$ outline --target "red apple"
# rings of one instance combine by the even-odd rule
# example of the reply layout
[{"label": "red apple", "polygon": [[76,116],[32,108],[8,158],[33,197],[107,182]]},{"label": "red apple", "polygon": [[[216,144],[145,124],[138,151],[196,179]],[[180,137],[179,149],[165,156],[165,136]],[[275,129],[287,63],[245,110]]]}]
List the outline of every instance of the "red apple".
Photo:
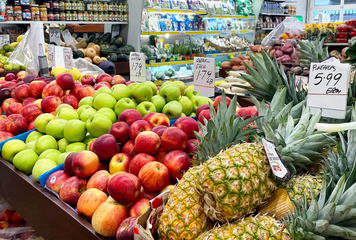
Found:
[{"label": "red apple", "polygon": [[43,99],[49,96],[56,96],[60,98],[62,98],[64,94],[63,90],[59,85],[55,84],[49,84],[45,86],[42,91],[42,97]]},{"label": "red apple", "polygon": [[150,207],[149,202],[151,201],[148,199],[142,198],[137,200],[130,206],[129,213],[129,217],[138,217],[145,213]]},{"label": "red apple", "polygon": [[90,85],[94,86],[95,82],[96,82],[95,77],[89,74],[84,74],[86,75],[83,75],[81,79],[81,83],[84,85]]},{"label": "red apple", "polygon": [[103,162],[99,162],[99,167],[98,171],[103,170],[109,171],[109,167],[107,163]]},{"label": "red apple", "polygon": [[144,189],[145,188],[141,186],[140,195],[139,193],[138,199],[145,198],[151,200],[156,197],[157,197],[157,194],[155,193],[149,192]]},{"label": "red apple", "polygon": [[19,101],[13,98],[9,98],[5,100],[4,101],[2,105],[2,110],[5,114],[9,106],[13,104],[14,103],[20,103]]},{"label": "red apple", "polygon": [[111,85],[112,78],[109,74],[103,73],[104,74],[99,74],[96,78],[96,83],[105,82],[110,83]]},{"label": "red apple", "polygon": [[156,161],[155,158],[145,153],[139,153],[141,154],[137,154],[131,161],[129,168],[129,173],[133,174],[137,177],[142,167],[147,164],[147,163]]},{"label": "red apple", "polygon": [[111,84],[107,82],[102,82],[98,83],[96,86],[95,84],[94,90],[97,90],[103,87],[111,88]]},{"label": "red apple", "polygon": [[42,114],[42,111],[38,108],[39,107],[35,104],[32,103],[25,106],[21,109],[20,113],[27,121],[29,123],[35,120],[38,116]]},{"label": "red apple", "polygon": [[112,86],[119,84],[126,84],[126,80],[120,75],[115,75],[112,77],[112,81],[110,82]]},{"label": "red apple", "polygon": [[29,131],[36,128],[34,122],[36,121],[33,121],[29,123],[27,129],[27,131]]},{"label": "red apple", "polygon": [[69,94],[74,96],[78,98],[78,96],[79,90],[83,88],[83,86],[79,83],[80,84],[76,84],[79,82],[76,82],[76,83],[69,92]]},{"label": "red apple", "polygon": [[46,182],[46,186],[53,191],[57,193],[59,193],[59,191],[62,185],[65,181],[71,177],[71,176],[64,172],[64,170],[59,170],[59,171],[52,173],[48,178]]},{"label": "red apple", "polygon": [[1,121],[0,124],[0,132],[2,132],[6,131],[5,125],[5,121]]},{"label": "red apple", "polygon": [[[219,104],[221,101],[222,96],[219,96],[215,98],[213,105],[216,110],[218,109]],[[231,102],[231,98],[227,97],[226,98],[227,107],[229,107],[229,106]]]},{"label": "red apple", "polygon": [[29,104],[34,103],[37,99],[33,97],[29,97],[25,99],[22,104],[24,105],[22,106],[25,106]]},{"label": "red apple", "polygon": [[95,188],[91,188],[91,189],[86,190],[80,197],[77,203],[77,210],[78,214],[83,216],[87,219],[91,220],[94,213],[101,204],[107,200],[107,196],[106,193]]},{"label": "red apple", "polygon": [[0,142],[4,141],[10,138],[13,138],[14,136],[12,133],[6,132],[1,131],[0,134]]},{"label": "red apple", "polygon": [[137,120],[139,121],[136,121],[130,126],[129,133],[130,138],[134,143],[136,138],[141,132],[146,131],[151,131],[152,127],[151,126],[147,121],[143,120]]},{"label": "red apple", "polygon": [[117,143],[122,145],[126,143],[129,139],[129,125],[125,122],[115,122],[111,127],[109,131],[109,134],[113,135],[115,138]]},{"label": "red apple", "polygon": [[94,153],[90,151],[81,151],[75,156],[72,162],[72,166],[73,172],[77,177],[82,178],[87,178],[94,174],[98,169],[99,167],[99,160],[98,156]]},{"label": "red apple", "polygon": [[117,153],[119,154],[115,154],[110,161],[109,166],[109,171],[112,175],[113,174],[117,172],[128,172],[131,160],[131,157],[128,155],[124,153]]},{"label": "red apple", "polygon": [[150,162],[143,166],[139,173],[139,179],[142,185],[147,191],[151,192],[155,192],[159,191],[164,188],[167,184],[169,180],[169,171],[167,167],[163,164],[159,162]]},{"label": "red apple", "polygon": [[74,81],[72,75],[69,73],[62,73],[56,77],[56,81],[57,85],[61,87],[64,90],[68,90],[74,87]]},{"label": "red apple", "polygon": [[123,111],[122,111],[118,118],[118,121],[122,121],[126,122],[129,126],[135,122],[139,120],[143,120],[142,119],[141,113],[134,109],[127,109]]},{"label": "red apple", "polygon": [[22,104],[20,103],[14,103],[12,104],[8,107],[6,111],[6,115],[9,116],[13,114],[18,114],[20,113],[22,108]]},{"label": "red apple", "polygon": [[42,92],[44,88],[45,88],[47,84],[45,82],[41,81],[34,81],[30,83],[29,88],[29,92],[31,96],[37,98],[41,98],[42,96]]},{"label": "red apple", "polygon": [[199,115],[198,118],[199,122],[203,124],[204,126],[205,124],[205,123],[203,119],[205,118],[208,122],[209,121],[211,117],[210,114],[210,110],[202,110]]},{"label": "red apple", "polygon": [[154,132],[160,137],[162,137],[164,131],[169,127],[166,126],[161,125],[154,127],[152,130],[152,132]]},{"label": "red apple", "polygon": [[151,125],[153,127],[159,126],[161,125],[169,127],[170,125],[170,121],[168,117],[165,114],[161,113],[156,113],[149,117],[148,121]]},{"label": "red apple", "polygon": [[6,209],[3,213],[0,219],[0,221],[10,221],[12,214],[13,216],[14,211],[9,209]]},{"label": "red apple", "polygon": [[198,117],[201,111],[205,110],[209,110],[210,106],[209,108],[209,104],[204,104],[200,106],[199,106],[196,111],[196,116]]},{"label": "red apple", "polygon": [[9,228],[11,224],[10,223],[9,221],[0,221],[0,229],[4,229]]},{"label": "red apple", "polygon": [[175,150],[175,151],[170,152],[165,156],[164,160],[164,164],[168,169],[172,178],[180,180],[184,174],[189,168],[192,164],[192,163],[188,155],[183,151],[179,150]]},{"label": "red apple", "polygon": [[149,118],[153,115],[157,113],[156,112],[152,112],[147,114],[143,117],[143,120],[147,121],[148,122],[149,122]]},{"label": "red apple", "polygon": [[72,177],[71,177],[65,181],[60,189],[59,193],[60,199],[68,204],[74,208],[77,204],[79,198],[86,189],[87,180],[79,178],[75,176]]},{"label": "red apple", "polygon": [[19,71],[16,75],[17,78],[21,77],[25,77],[27,75],[26,71]]},{"label": "red apple", "polygon": [[85,97],[94,97],[95,93],[95,90],[93,88],[89,87],[86,87],[82,88],[78,91],[77,96],[76,96],[79,101]]},{"label": "red apple", "polygon": [[137,219],[137,217],[128,217],[122,222],[117,230],[116,235],[116,240],[134,240],[134,232],[135,226]]},{"label": "red apple", "polygon": [[6,131],[15,135],[18,135],[27,131],[28,124],[25,118],[19,114],[12,114],[12,115],[8,117],[5,121],[5,127]]},{"label": "red apple", "polygon": [[185,150],[185,153],[189,155],[187,156],[193,156],[196,151],[197,153],[196,146],[194,143],[194,142],[198,144],[199,144],[199,141],[196,139],[190,139],[189,141],[188,139],[188,143],[187,146]]},{"label": "red apple", "polygon": [[177,119],[174,125],[176,127],[180,129],[187,135],[188,139],[194,139],[196,138],[194,132],[194,131],[199,132],[199,126],[197,121],[192,118],[188,117],[181,117]]},{"label": "red apple", "polygon": [[160,147],[158,151],[154,156],[154,157],[156,160],[157,161],[163,163],[164,163],[164,157],[169,153],[162,147]]},{"label": "red apple", "polygon": [[125,83],[127,84],[125,85],[129,86],[131,84],[136,83],[136,81],[131,81],[131,80]]},{"label": "red apple", "polygon": [[25,221],[18,212],[14,212],[11,217],[10,221],[13,223],[21,223],[21,224],[25,223]]},{"label": "red apple", "polygon": [[63,103],[71,105],[74,109],[77,109],[78,108],[78,104],[79,102],[77,98],[73,95],[68,94],[70,95],[65,95],[62,99]]},{"label": "red apple", "polygon": [[66,157],[64,164],[64,172],[71,176],[74,176],[75,175],[73,171],[72,164],[74,157],[78,154],[75,152],[71,153]]},{"label": "red apple", "polygon": [[44,113],[50,113],[55,111],[58,106],[62,104],[61,98],[57,96],[47,96],[49,97],[45,97],[41,102],[41,109],[43,112]]},{"label": "red apple", "polygon": [[16,83],[14,82],[6,82],[1,85],[1,89],[7,88],[13,90],[17,87]]},{"label": "red apple", "polygon": [[108,171],[104,170],[99,170],[91,176],[87,184],[87,189],[95,188],[107,193],[107,188],[108,182],[111,176],[111,175]]},{"label": "red apple", "polygon": [[11,98],[13,98],[17,100],[19,99],[16,99],[15,93],[15,89],[14,88],[11,92]]},{"label": "red apple", "polygon": [[17,87],[16,86],[15,93],[16,99],[17,99],[22,102],[27,98],[30,97],[29,88],[29,86],[25,85],[21,85]]},{"label": "red apple", "polygon": [[138,153],[146,153],[150,155],[154,155],[158,152],[160,145],[160,137],[155,133],[150,131],[146,131],[138,134],[135,140],[135,148]]},{"label": "red apple", "polygon": [[5,80],[7,81],[11,81],[15,79],[17,79],[17,78],[14,73],[7,73],[5,76]]},{"label": "red apple", "polygon": [[239,117],[244,117],[246,119],[253,117],[258,116],[258,114],[257,107],[255,106],[251,106],[249,107],[245,107],[240,109],[238,113],[241,116]]},{"label": "red apple", "polygon": [[0,100],[1,102],[6,100],[7,99],[11,97],[11,94],[12,90],[8,88],[2,88],[4,89],[0,89]]},{"label": "red apple", "polygon": [[114,136],[110,134],[104,134],[95,140],[92,147],[92,151],[97,154],[98,158],[99,156],[100,161],[110,160],[115,154],[119,153],[120,149],[118,145]]},{"label": "red apple", "polygon": [[125,153],[129,156],[131,157],[131,160],[134,156],[134,144],[130,139],[129,141],[125,143],[125,144],[122,148],[121,152],[124,153]]},{"label": "red apple", "polygon": [[166,129],[161,138],[161,145],[165,150],[169,152],[175,150],[180,150],[184,151],[187,145],[188,139],[187,135],[180,129],[176,127],[171,127]]},{"label": "red apple", "polygon": [[122,204],[128,204],[134,202],[137,198],[140,192],[140,190],[141,186],[140,181],[135,175],[128,173],[121,173],[117,174],[114,174],[110,179],[108,185],[108,192],[112,198]]}]

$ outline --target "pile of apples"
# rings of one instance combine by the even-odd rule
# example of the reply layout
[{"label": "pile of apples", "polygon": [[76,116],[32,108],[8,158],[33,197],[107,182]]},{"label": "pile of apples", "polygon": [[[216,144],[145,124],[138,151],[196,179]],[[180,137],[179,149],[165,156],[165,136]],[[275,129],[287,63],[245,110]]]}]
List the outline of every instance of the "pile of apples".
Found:
[{"label": "pile of apples", "polygon": [[23,225],[27,223],[26,222],[17,212],[10,209],[5,209],[3,212],[1,217],[0,218],[0,229],[10,228],[14,227],[18,227]]}]

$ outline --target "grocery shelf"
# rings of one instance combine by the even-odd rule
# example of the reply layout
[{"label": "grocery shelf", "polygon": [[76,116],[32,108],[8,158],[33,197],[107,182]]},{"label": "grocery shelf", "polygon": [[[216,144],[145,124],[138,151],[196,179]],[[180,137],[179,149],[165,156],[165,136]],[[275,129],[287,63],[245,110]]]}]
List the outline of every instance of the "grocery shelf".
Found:
[{"label": "grocery shelf", "polygon": [[249,33],[253,33],[256,31],[252,30],[247,30],[233,31],[229,31],[224,30],[220,31],[208,31],[207,34],[221,34],[225,35],[232,34],[238,34]]},{"label": "grocery shelf", "polygon": [[227,56],[233,56],[241,54],[245,54],[249,51],[238,51],[240,52],[235,52],[223,53],[207,54],[206,53],[206,57],[212,57]]},{"label": "grocery shelf", "polygon": [[156,67],[161,66],[174,65],[189,64],[193,64],[194,62],[194,60],[188,60],[186,61],[179,61],[163,62],[150,64],[146,64],[146,67]]},{"label": "grocery shelf", "polygon": [[275,29],[273,28],[263,28],[259,29],[256,30],[258,30],[267,31]]},{"label": "grocery shelf", "polygon": [[13,165],[2,158],[0,158],[0,196],[4,198],[45,240],[76,240],[80,239],[93,240],[100,240],[109,239],[101,237],[95,233],[90,223],[80,216],[69,207],[32,180],[28,176],[17,170]]},{"label": "grocery shelf", "polygon": [[298,1],[296,0],[292,1],[294,0],[266,0],[264,1],[272,2],[276,2],[291,3],[298,3]]},{"label": "grocery shelf", "polygon": [[[40,22],[44,24],[109,24],[124,25],[129,23],[127,22],[118,22],[102,21],[98,22],[100,21],[37,21],[35,22]],[[35,21],[2,21],[4,22],[0,22],[0,24],[32,24],[30,23]]]},{"label": "grocery shelf", "polygon": [[269,13],[260,13],[260,15],[264,15],[265,17],[265,15],[270,16],[287,16],[285,17],[292,16],[297,16],[295,15],[287,14],[283,14]]},{"label": "grocery shelf", "polygon": [[171,13],[175,13],[182,14],[186,13],[197,14],[206,14],[208,13],[204,10],[202,11],[190,10],[179,10],[171,9],[151,8],[144,8],[145,11],[150,12],[156,12]]},{"label": "grocery shelf", "polygon": [[349,43],[325,43],[322,45],[327,46],[349,46]]},{"label": "grocery shelf", "polygon": [[226,18],[241,19],[256,19],[256,16],[252,15],[254,16],[249,16],[239,15],[235,16],[229,15],[207,15],[208,18]]},{"label": "grocery shelf", "polygon": [[189,32],[184,31],[178,32],[166,31],[168,32],[163,32],[159,31],[161,32],[141,32],[141,35],[164,35],[168,34],[173,35],[193,35],[206,34],[206,31],[187,31]]}]

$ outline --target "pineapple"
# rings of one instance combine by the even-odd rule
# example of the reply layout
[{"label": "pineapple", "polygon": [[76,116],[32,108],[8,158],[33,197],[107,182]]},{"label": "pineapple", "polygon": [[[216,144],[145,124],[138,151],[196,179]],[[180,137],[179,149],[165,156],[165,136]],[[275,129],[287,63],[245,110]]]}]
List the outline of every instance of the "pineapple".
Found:
[{"label": "pineapple", "polygon": [[322,61],[329,57],[329,54],[327,46],[323,48],[323,44],[325,40],[325,38],[318,40],[314,42],[312,42],[308,40],[299,40],[297,41],[299,46],[298,50],[296,53],[297,58],[298,56],[300,63],[301,61],[302,66],[310,67],[310,63],[314,62],[315,63],[321,62]]}]

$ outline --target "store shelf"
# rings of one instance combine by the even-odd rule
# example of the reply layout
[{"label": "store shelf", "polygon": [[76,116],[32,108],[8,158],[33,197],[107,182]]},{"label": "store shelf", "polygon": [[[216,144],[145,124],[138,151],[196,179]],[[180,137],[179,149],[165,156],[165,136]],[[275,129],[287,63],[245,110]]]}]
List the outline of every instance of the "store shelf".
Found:
[{"label": "store shelf", "polygon": [[161,66],[176,65],[189,64],[193,64],[194,62],[194,60],[190,60],[186,61],[181,61],[167,62],[163,62],[150,64],[146,64],[146,67],[156,67]]},{"label": "store shelf", "polygon": [[235,16],[229,15],[207,15],[208,18],[226,18],[241,19],[256,19],[256,16],[249,16],[239,15]]},{"label": "store shelf", "polygon": [[327,46],[349,46],[349,43],[325,43],[322,45]]},{"label": "store shelf", "polygon": [[206,57],[213,57],[228,56],[233,56],[241,54],[245,54],[249,51],[238,51],[240,52],[235,52],[223,53],[207,54],[206,53]]},{"label": "store shelf", "polygon": [[298,1],[294,0],[296,1],[290,0],[264,0],[270,2],[274,2],[289,3],[298,3]]},{"label": "store shelf", "polygon": [[220,34],[224,35],[235,34],[253,33],[256,31],[252,30],[248,30],[232,31],[227,31],[221,30],[223,31],[208,31],[207,34]]},{"label": "store shelf", "polygon": [[[44,24],[114,24],[118,25],[118,24],[122,25],[129,24],[126,22],[115,22],[103,21],[99,22],[95,21],[38,21]],[[3,21],[5,22],[0,22],[0,24],[32,24],[30,23],[34,21]]]},{"label": "store shelf", "polygon": [[70,208],[24,174],[16,169],[13,165],[2,158],[0,158],[0,196],[4,198],[28,223],[31,226],[46,240],[76,240],[81,239],[92,240],[109,239],[101,237],[95,233],[90,223],[81,217]]},{"label": "store shelf", "polygon": [[285,17],[292,16],[297,16],[295,15],[287,14],[283,14],[269,13],[260,13],[260,15],[267,16],[287,16]]},{"label": "store shelf", "polygon": [[160,9],[148,8],[144,8],[144,11],[151,12],[157,12],[170,13],[185,14],[183,13],[198,14],[206,14],[208,13],[204,10],[205,11],[188,10],[183,10],[167,9]]},{"label": "store shelf", "polygon": [[169,31],[165,32],[141,32],[141,35],[167,35],[165,34],[174,35],[193,35],[206,34],[206,31],[197,31],[181,32],[172,32]]}]

